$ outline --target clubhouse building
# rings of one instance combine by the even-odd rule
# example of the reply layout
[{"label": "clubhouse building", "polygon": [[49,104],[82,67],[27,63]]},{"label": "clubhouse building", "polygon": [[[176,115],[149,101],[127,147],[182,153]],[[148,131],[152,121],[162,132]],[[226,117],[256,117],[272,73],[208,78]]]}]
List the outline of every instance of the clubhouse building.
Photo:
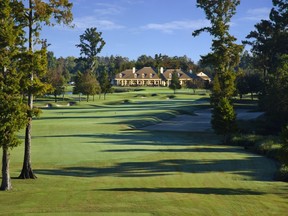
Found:
[{"label": "clubhouse building", "polygon": [[143,67],[142,69],[138,70],[137,71],[135,67],[134,68],[125,70],[121,72],[116,75],[114,81],[114,85],[119,86],[169,86],[171,82],[172,77],[172,73],[177,73],[179,78],[180,83],[183,87],[184,86],[189,82],[194,82],[192,81],[200,80],[204,82],[211,82],[211,80],[205,73],[201,72],[197,74],[192,74],[192,72],[188,73],[183,72],[181,69],[166,69],[165,71],[163,67],[160,68],[160,72],[158,73],[151,67]]}]

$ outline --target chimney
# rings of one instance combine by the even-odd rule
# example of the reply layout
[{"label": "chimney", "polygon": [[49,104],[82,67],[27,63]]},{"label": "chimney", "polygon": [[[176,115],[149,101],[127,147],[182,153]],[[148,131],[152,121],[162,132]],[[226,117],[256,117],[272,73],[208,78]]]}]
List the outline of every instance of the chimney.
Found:
[{"label": "chimney", "polygon": [[133,69],[133,74],[136,72],[136,68],[134,66]]},{"label": "chimney", "polygon": [[190,69],[189,73],[192,74],[194,72]]},{"label": "chimney", "polygon": [[162,66],[160,69],[160,73],[163,74],[164,70],[164,68]]}]

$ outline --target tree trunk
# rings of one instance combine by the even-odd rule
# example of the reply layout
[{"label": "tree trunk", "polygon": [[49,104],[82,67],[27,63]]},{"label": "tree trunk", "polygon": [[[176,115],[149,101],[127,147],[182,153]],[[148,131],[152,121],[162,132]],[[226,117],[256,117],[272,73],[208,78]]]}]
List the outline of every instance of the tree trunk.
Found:
[{"label": "tree trunk", "polygon": [[231,140],[231,135],[229,132],[228,134],[224,134],[223,137],[223,143],[224,145],[228,145]]},{"label": "tree trunk", "polygon": [[12,189],[10,174],[9,169],[10,158],[8,157],[10,156],[9,152],[7,148],[3,147],[2,164],[2,181],[0,190],[7,191]]},{"label": "tree trunk", "polygon": [[31,135],[32,123],[32,119],[30,116],[28,123],[26,127],[25,142],[24,159],[23,165],[21,173],[19,177],[21,179],[34,179],[38,178],[34,175],[31,164]]},{"label": "tree trunk", "polygon": [[[21,173],[19,177],[21,179],[34,179],[36,178],[31,167],[31,138],[32,120],[33,100],[33,95],[30,88],[28,95],[28,103],[27,103],[30,110],[29,111],[28,118],[28,122],[26,126],[25,139],[25,145],[24,158],[23,165]],[[33,52],[33,12],[32,8],[33,8],[32,4],[32,0],[29,0],[29,8],[31,9],[29,12],[29,39],[28,37],[29,43],[29,51]],[[33,68],[30,73],[30,77],[31,87],[32,89],[34,76]],[[31,60],[31,64],[33,65],[33,57]]]}]

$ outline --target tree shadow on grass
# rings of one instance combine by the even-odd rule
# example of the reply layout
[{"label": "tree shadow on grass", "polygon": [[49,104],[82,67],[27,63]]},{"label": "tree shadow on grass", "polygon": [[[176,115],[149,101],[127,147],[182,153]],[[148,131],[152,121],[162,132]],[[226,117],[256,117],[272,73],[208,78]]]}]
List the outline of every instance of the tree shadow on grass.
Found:
[{"label": "tree shadow on grass", "polygon": [[168,133],[159,131],[160,132],[148,131],[134,131],[128,130],[130,131],[123,131],[119,133],[115,134],[110,133],[104,134],[69,134],[57,135],[37,136],[33,136],[33,139],[50,138],[84,138],[83,143],[102,144],[125,145],[141,146],[139,145],[147,146],[194,146],[204,142],[208,143],[217,143],[218,138],[212,134],[199,133],[195,134],[187,132],[172,132]]},{"label": "tree shadow on grass", "polygon": [[238,188],[240,189],[222,188],[214,188],[209,187],[205,188],[121,188],[103,189],[99,190],[102,191],[106,191],[127,192],[136,192],[157,193],[186,193],[193,194],[212,195],[262,195],[266,194],[264,192],[256,191],[251,191],[253,190]]},{"label": "tree shadow on grass", "polygon": [[120,153],[139,152],[153,152],[177,153],[193,153],[197,152],[202,153],[235,153],[236,151],[245,153],[245,150],[243,150],[239,147],[223,148],[220,147],[218,148],[214,146],[208,147],[204,147],[200,146],[202,147],[183,148],[172,149],[168,148],[148,149],[140,149],[142,148],[136,149],[138,148],[130,149],[115,149],[103,150],[103,152]]},{"label": "tree shadow on grass", "polygon": [[100,177],[104,176],[123,177],[148,177],[168,175],[177,175],[177,173],[209,173],[218,172],[229,173],[243,176],[245,179],[263,181],[271,181],[273,176],[271,173],[274,170],[266,166],[267,164],[263,164],[263,167],[255,164],[259,158],[255,157],[247,157],[249,158],[233,160],[232,159],[222,160],[186,160],[182,159],[176,160],[163,160],[147,162],[129,162],[119,163],[109,167],[68,167],[61,169],[41,169],[35,170],[36,174],[66,176],[85,177]]}]

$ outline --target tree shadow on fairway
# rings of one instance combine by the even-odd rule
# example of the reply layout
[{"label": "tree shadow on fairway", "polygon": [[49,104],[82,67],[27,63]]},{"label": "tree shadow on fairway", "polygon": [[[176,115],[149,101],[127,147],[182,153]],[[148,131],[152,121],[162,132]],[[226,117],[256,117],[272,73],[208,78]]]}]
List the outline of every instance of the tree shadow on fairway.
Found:
[{"label": "tree shadow on fairway", "polygon": [[135,192],[156,193],[184,193],[193,194],[212,195],[262,195],[266,194],[264,192],[254,191],[248,189],[244,189],[240,188],[239,189],[225,188],[216,188],[207,187],[203,188],[121,188],[103,189],[99,190],[101,191],[105,191],[126,192]]},{"label": "tree shadow on fairway", "polygon": [[105,142],[115,145],[131,145],[135,147],[140,146],[160,146],[164,147],[171,146],[195,146],[204,143],[216,144],[219,138],[215,135],[210,133],[204,133],[182,132],[176,132],[154,131],[132,130],[127,130],[120,133],[114,134],[101,134],[97,135],[98,138],[89,143],[107,143]]},{"label": "tree shadow on fairway", "polygon": [[234,153],[237,151],[241,151],[244,153],[245,151],[240,149],[240,147],[222,148],[220,147],[218,148],[214,146],[209,147],[205,147],[201,146],[202,147],[181,148],[173,149],[169,148],[147,149],[136,148],[134,149],[117,149],[103,150],[103,152],[120,153],[139,152],[153,152],[158,153],[156,152],[175,153],[193,153],[197,152],[202,153],[226,153],[231,152],[229,153]]},{"label": "tree shadow on fairway", "polygon": [[130,131],[123,131],[116,134],[109,133],[105,134],[66,134],[39,136],[33,136],[33,139],[50,138],[83,138],[83,143],[97,144],[130,145],[135,147],[138,146],[194,146],[204,142],[214,144],[212,143],[217,143],[218,139],[217,136],[211,134],[199,133],[195,134],[187,132],[169,132],[171,133],[164,132],[142,131],[128,130]]},{"label": "tree shadow on fairway", "polygon": [[145,162],[129,162],[119,163],[109,167],[68,167],[61,169],[41,169],[35,170],[36,174],[66,176],[85,177],[100,177],[104,176],[121,177],[148,177],[168,175],[177,175],[180,173],[191,173],[195,174],[200,173],[211,173],[215,172],[222,173],[227,173],[239,175],[248,180],[271,181],[273,176],[272,174],[274,170],[270,166],[269,168],[267,163],[262,166],[256,162],[260,162],[258,157],[248,157],[245,159],[240,159],[234,160],[230,159],[224,160],[188,160],[182,159],[176,160],[176,159]]}]

